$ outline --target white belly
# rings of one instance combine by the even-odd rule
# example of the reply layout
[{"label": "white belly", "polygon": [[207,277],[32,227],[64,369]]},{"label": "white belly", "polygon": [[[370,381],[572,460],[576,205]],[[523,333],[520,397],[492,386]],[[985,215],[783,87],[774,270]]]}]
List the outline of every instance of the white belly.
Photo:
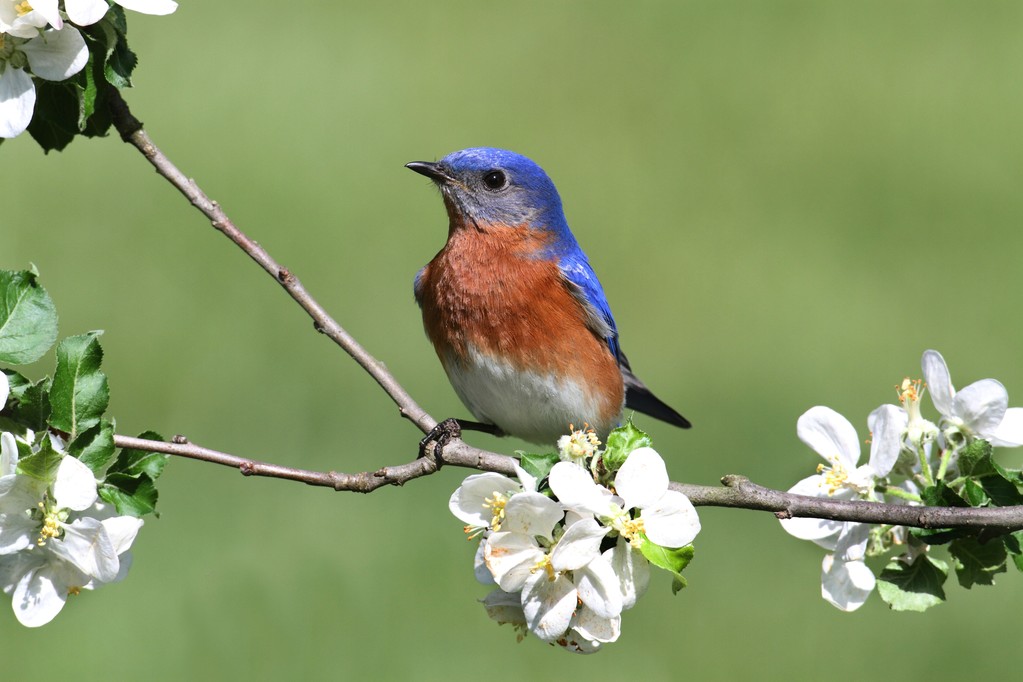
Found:
[{"label": "white belly", "polygon": [[512,364],[481,353],[471,345],[463,362],[451,358],[444,364],[450,381],[459,397],[478,421],[494,424],[506,433],[532,442],[554,445],[558,437],[569,432],[570,424],[579,430],[585,422],[596,431],[602,439],[621,421],[621,409],[610,420],[600,421],[601,405],[583,383],[552,374],[517,370]]}]

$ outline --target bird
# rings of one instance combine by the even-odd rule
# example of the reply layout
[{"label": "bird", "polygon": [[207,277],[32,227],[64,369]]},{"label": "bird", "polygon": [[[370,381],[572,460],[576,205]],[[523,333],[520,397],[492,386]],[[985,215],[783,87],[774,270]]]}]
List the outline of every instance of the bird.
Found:
[{"label": "bird", "polygon": [[578,424],[603,438],[620,423],[626,407],[682,428],[690,428],[690,421],[655,396],[633,372],[620,344],[618,330],[601,284],[568,225],[557,188],[542,168],[528,157],[504,149],[477,147],[453,152],[435,162],[413,161],[405,167],[431,179],[440,190],[450,223],[445,246],[414,277],[414,297],[422,312],[424,328],[456,393],[478,422],[456,420],[463,426],[549,445]]}]

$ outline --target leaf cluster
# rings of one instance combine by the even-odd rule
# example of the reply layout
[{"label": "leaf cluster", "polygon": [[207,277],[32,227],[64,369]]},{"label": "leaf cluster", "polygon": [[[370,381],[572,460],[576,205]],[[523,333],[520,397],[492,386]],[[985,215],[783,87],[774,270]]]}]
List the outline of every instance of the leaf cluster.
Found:
[{"label": "leaf cluster", "polygon": [[[926,529],[914,528],[909,530],[910,555],[890,560],[878,578],[878,592],[894,610],[922,611],[945,600],[944,584],[950,572],[950,564],[933,556],[930,547],[945,546],[958,582],[962,588],[970,589],[976,585],[993,585],[996,574],[1005,573],[1010,559],[1019,571],[1023,571],[1023,531],[989,529],[982,532],[965,528],[945,529]],[[920,492],[923,503],[929,506],[962,507],[986,507],[1023,505],[1023,494],[1020,489],[1023,479],[1022,471],[1005,468],[992,458],[992,445],[983,439],[972,442],[958,454],[958,476],[948,481],[940,480]]]},{"label": "leaf cluster", "polygon": [[127,26],[124,10],[118,5],[113,5],[101,20],[90,26],[79,28],[89,51],[88,64],[77,74],[66,80],[57,82],[36,79],[36,102],[32,120],[27,130],[44,151],[63,150],[78,135],[86,137],[106,136],[112,124],[108,101],[112,89],[131,87],[131,75],[137,63],[137,57],[127,44]]},{"label": "leaf cluster", "polygon": [[[122,515],[141,516],[155,512],[157,497],[155,482],[162,472],[169,456],[127,449],[117,452],[114,442],[114,421],[105,415],[109,400],[108,379],[101,369],[103,352],[98,339],[102,332],[95,331],[65,338],[56,345],[54,374],[34,382],[15,370],[3,369],[10,386],[10,395],[0,414],[0,430],[14,433],[18,438],[19,456],[17,473],[52,482],[63,454],[55,449],[47,433],[56,434],[66,443],[66,452],[86,464],[100,482],[99,495]],[[57,338],[57,313],[51,298],[38,281],[36,270],[13,272],[0,270],[0,364],[20,365],[36,362],[48,352]],[[158,434],[147,432],[141,437],[162,440]]]}]

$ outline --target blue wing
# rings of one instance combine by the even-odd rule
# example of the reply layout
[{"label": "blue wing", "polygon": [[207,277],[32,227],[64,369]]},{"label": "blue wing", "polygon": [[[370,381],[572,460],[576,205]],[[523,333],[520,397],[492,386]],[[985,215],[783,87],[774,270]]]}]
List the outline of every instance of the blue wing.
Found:
[{"label": "blue wing", "polygon": [[692,426],[687,419],[658,398],[636,377],[620,347],[617,328],[602,288],[584,254],[577,249],[560,258],[559,267],[573,296],[580,302],[586,315],[589,328],[599,337],[604,339],[621,368],[625,390],[625,406],[683,428]]},{"label": "blue wing", "polygon": [[587,317],[588,326],[598,337],[603,338],[617,361],[621,364],[623,359],[618,340],[618,333],[614,319],[602,288],[584,253],[580,250],[576,249],[561,257],[558,264],[572,294],[581,304]]}]

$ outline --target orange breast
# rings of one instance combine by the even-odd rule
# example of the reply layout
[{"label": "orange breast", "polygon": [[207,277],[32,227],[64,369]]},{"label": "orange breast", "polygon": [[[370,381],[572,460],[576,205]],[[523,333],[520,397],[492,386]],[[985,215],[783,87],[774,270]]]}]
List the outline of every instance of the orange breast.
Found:
[{"label": "orange breast", "polygon": [[470,227],[453,231],[444,249],[425,267],[418,292],[426,331],[444,365],[466,358],[470,346],[481,353],[502,359],[517,369],[571,378],[603,398],[603,420],[620,412],[624,395],[621,371],[605,342],[588,328],[583,310],[566,285],[556,264],[535,255],[546,245],[543,235],[534,230],[501,226],[484,226],[483,232]]}]

